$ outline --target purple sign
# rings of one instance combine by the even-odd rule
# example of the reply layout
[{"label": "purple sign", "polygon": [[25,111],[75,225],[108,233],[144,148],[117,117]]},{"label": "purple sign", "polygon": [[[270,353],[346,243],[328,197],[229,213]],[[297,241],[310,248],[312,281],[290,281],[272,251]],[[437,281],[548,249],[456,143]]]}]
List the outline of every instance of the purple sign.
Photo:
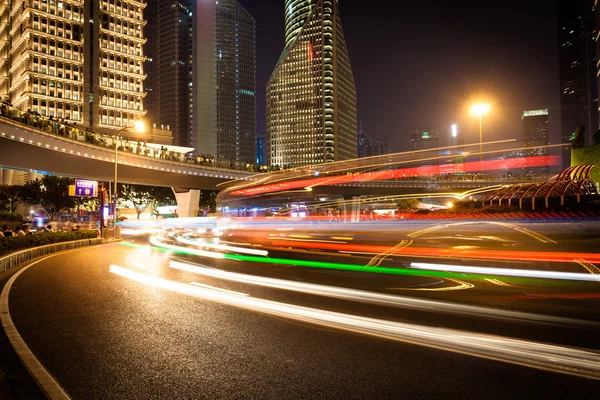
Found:
[{"label": "purple sign", "polygon": [[97,197],[98,182],[96,181],[80,180],[76,180],[75,185],[75,195],[79,197]]}]

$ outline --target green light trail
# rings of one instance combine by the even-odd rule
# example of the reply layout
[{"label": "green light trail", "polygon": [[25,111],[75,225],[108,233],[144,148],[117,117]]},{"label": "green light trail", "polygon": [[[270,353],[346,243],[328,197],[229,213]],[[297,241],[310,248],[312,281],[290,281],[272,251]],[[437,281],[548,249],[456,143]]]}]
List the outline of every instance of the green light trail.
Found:
[{"label": "green light trail", "polygon": [[[421,277],[438,278],[442,279],[446,278],[476,280],[483,280],[493,278],[500,278],[506,282],[524,285],[524,284],[550,286],[565,286],[566,282],[551,279],[512,277],[496,275],[485,275],[470,273],[460,273],[441,271],[432,271],[416,269],[395,267],[369,267],[361,265],[303,260],[293,260],[289,259],[242,255],[225,253],[223,256],[227,260],[279,265],[287,265],[300,267],[347,271],[366,273],[373,273],[389,275],[416,276]],[[189,255],[197,257],[197,254],[182,247],[175,249],[168,249],[155,246],[150,246],[152,250],[171,253]],[[149,246],[127,242],[119,243],[124,246],[138,248]],[[577,282],[569,282],[570,285],[577,285]]]}]

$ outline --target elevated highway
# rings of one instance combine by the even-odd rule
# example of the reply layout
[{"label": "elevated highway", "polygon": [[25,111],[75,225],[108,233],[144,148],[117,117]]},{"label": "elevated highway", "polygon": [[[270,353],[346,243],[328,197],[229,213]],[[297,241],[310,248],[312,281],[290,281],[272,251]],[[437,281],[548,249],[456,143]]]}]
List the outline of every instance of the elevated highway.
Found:
[{"label": "elevated highway", "polygon": [[[114,148],[109,148],[53,134],[0,117],[0,167],[5,168],[110,182],[114,181]],[[251,180],[252,172],[225,169],[174,161],[119,151],[118,182],[158,186],[213,190],[217,189],[217,185],[233,180]]]}]

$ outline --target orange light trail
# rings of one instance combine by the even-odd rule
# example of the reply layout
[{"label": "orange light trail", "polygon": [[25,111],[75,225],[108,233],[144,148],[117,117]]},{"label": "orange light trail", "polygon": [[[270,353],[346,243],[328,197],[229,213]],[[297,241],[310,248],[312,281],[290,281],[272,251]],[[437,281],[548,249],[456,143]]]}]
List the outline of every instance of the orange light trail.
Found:
[{"label": "orange light trail", "polygon": [[560,252],[547,252],[503,250],[470,249],[466,250],[419,247],[406,247],[397,249],[387,246],[359,244],[336,244],[317,242],[306,243],[293,241],[279,240],[272,245],[284,247],[300,247],[323,250],[355,252],[384,253],[423,257],[454,257],[474,259],[494,259],[518,261],[574,262],[574,260],[582,258],[590,262],[600,262],[600,254],[594,253]]}]

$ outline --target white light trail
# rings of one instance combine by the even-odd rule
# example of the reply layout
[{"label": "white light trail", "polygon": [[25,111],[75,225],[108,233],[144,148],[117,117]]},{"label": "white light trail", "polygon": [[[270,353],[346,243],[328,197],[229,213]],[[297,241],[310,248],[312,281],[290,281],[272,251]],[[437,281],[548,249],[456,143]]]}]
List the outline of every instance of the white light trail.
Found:
[{"label": "white light trail", "polygon": [[599,325],[587,321],[551,316],[458,304],[446,302],[413,298],[339,287],[291,281],[225,271],[218,269],[193,264],[174,261],[170,261],[169,266],[179,270],[219,279],[310,294],[315,295],[387,306],[399,307],[431,312],[443,312],[461,315],[476,316],[496,319],[529,321],[553,324],[582,325],[597,326]]},{"label": "white light trail", "polygon": [[147,275],[111,264],[110,271],[125,278],[158,288],[264,313],[334,328],[445,350],[556,372],[600,380],[600,354],[589,351],[528,341],[441,328],[389,321],[322,310],[232,294],[204,288]]},{"label": "white light trail", "polygon": [[218,250],[225,251],[229,251],[239,253],[256,255],[261,256],[267,256],[269,251],[255,249],[244,247],[239,247],[221,244],[207,242],[201,240],[197,240],[185,237],[178,237],[177,240],[181,243],[190,245],[203,247]]},{"label": "white light trail", "polygon": [[224,259],[224,254],[222,253],[206,251],[201,250],[192,248],[173,245],[165,243],[161,241],[156,237],[152,237],[149,241],[153,245],[158,247],[165,248],[177,251],[182,251],[187,253],[205,257],[220,259]]},{"label": "white light trail", "polygon": [[411,263],[410,267],[417,269],[441,271],[446,271],[463,273],[486,274],[492,275],[511,276],[534,278],[553,279],[566,280],[585,281],[600,282],[600,275],[552,271],[514,269],[506,268],[493,268],[487,267],[465,266],[425,263]]}]

